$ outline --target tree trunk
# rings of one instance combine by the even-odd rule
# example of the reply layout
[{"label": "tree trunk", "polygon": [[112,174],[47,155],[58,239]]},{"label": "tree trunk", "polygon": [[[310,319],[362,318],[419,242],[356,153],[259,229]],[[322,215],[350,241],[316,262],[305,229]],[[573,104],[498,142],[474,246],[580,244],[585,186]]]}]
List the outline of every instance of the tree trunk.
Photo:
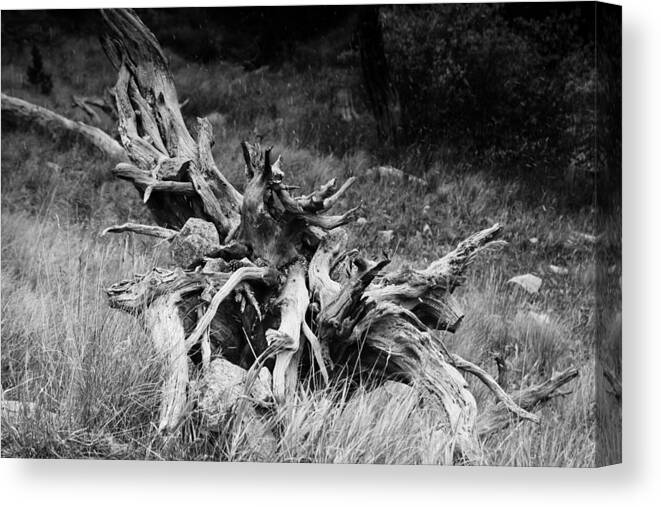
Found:
[{"label": "tree trunk", "polygon": [[392,83],[385,54],[382,30],[379,18],[379,5],[368,5],[359,7],[358,26],[357,30],[363,79],[370,108],[375,118],[380,139],[385,142],[396,143],[401,116],[401,109],[398,94]]},{"label": "tree trunk", "polygon": [[48,109],[2,93],[1,98],[3,123],[19,125],[28,124],[38,127],[45,132],[62,135],[64,134],[71,135],[86,144],[97,149],[102,153],[108,156],[111,160],[118,161],[126,160],[127,156],[123,146],[99,128],[87,125],[82,122],[71,120]]}]

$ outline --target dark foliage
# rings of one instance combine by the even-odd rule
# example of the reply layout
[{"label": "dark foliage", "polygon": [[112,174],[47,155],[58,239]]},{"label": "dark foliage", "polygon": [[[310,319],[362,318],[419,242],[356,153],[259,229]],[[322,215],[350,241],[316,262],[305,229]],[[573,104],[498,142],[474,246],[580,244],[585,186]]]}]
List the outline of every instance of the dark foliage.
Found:
[{"label": "dark foliage", "polygon": [[[582,205],[594,202],[597,186],[600,203],[619,193],[621,98],[620,69],[620,26],[598,15],[594,2],[554,3],[393,5],[378,7],[382,38],[385,61],[392,86],[393,110],[396,114],[396,139],[377,143],[376,128],[388,122],[380,121],[360,59],[360,6],[142,9],[138,12],[163,44],[189,60],[208,62],[223,60],[239,63],[249,71],[268,65],[272,70],[288,65],[302,73],[312,70],[327,79],[313,87],[315,95],[327,96],[330,106],[337,87],[350,87],[356,98],[356,109],[372,111],[359,122],[342,122],[326,116],[316,125],[320,149],[353,149],[355,139],[371,140],[359,146],[396,165],[398,154],[420,159],[413,172],[431,171],[446,154],[480,170],[490,170],[502,176],[526,177],[536,187],[553,188],[570,201]],[[4,12],[2,34],[4,47],[19,39],[30,44],[45,43],[54,26],[67,33],[98,33],[99,15],[93,11]],[[601,155],[608,149],[608,163],[598,160],[595,148],[599,128]],[[318,111],[309,112],[317,119]]]},{"label": "dark foliage", "polygon": [[326,33],[347,20],[353,10],[352,6],[281,6],[275,7],[186,8],[164,9],[138,9],[139,16],[153,29],[160,42],[170,47],[186,58],[203,62],[224,59],[241,63],[249,70],[265,65],[277,65],[291,58],[299,43]]},{"label": "dark foliage", "polygon": [[404,135],[407,142],[429,142],[465,146],[474,150],[486,164],[500,168],[513,166],[538,178],[544,175],[557,183],[574,185],[580,178],[582,185],[588,185],[596,170],[594,163],[595,110],[594,25],[587,22],[588,11],[579,4],[560,4],[554,9],[543,7],[544,17],[539,16],[535,10],[508,11],[503,4],[445,4],[439,5],[383,7],[382,12],[388,55],[401,102]]}]

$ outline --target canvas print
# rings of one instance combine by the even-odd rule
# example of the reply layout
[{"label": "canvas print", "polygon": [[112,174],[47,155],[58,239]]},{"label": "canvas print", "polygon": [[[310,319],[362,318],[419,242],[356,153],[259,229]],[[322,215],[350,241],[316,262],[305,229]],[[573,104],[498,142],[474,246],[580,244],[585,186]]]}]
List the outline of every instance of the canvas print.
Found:
[{"label": "canvas print", "polygon": [[2,11],[2,336],[2,457],[149,460],[594,467],[621,462],[621,7],[594,2],[381,5],[16,11]]}]

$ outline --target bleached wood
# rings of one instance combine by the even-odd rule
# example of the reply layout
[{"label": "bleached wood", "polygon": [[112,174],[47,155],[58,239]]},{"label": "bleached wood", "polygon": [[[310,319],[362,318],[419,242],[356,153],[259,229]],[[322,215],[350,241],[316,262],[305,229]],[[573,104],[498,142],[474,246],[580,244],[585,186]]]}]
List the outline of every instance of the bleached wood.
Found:
[{"label": "bleached wood", "polygon": [[101,232],[101,236],[105,236],[109,233],[116,233],[133,232],[139,234],[170,240],[177,235],[177,231],[158,226],[154,226],[135,223],[124,223],[126,224],[108,227]]},{"label": "bleached wood", "polygon": [[297,352],[299,351],[301,330],[309,302],[309,297],[305,281],[306,268],[304,261],[297,261],[289,268],[286,281],[280,293],[277,303],[280,310],[280,325],[277,329],[269,329],[266,333],[266,338],[269,343],[285,343],[287,348],[277,354],[273,374],[273,390],[276,400],[281,403],[285,401],[287,396],[291,395],[297,381],[298,369]]},{"label": "bleached wood", "polygon": [[108,30],[103,39],[105,52],[118,70],[118,79],[113,90],[118,117],[120,138],[132,162],[143,174],[157,180],[192,182],[197,196],[193,197],[164,193],[155,200],[147,195],[148,204],[160,226],[180,228],[191,216],[213,221],[222,239],[238,226],[240,219],[241,196],[217,168],[211,154],[211,126],[204,120],[200,120],[197,141],[191,136],[182,117],[175,87],[166,59],[155,37],[131,9],[111,9],[102,11]]},{"label": "bleached wood", "polygon": [[312,348],[314,357],[319,367],[323,379],[326,385],[328,384],[329,380],[328,372],[326,368],[325,360],[320,341],[304,320],[302,322],[302,328],[303,334],[310,344],[311,348]]},{"label": "bleached wood", "polygon": [[186,391],[189,379],[188,362],[184,341],[184,328],[177,307],[180,295],[176,293],[169,293],[156,299],[146,309],[144,315],[145,326],[150,330],[151,339],[155,349],[163,358],[163,369],[165,378],[163,383],[158,428],[159,432],[170,433],[177,428],[184,414],[186,405]]},{"label": "bleached wood", "polygon": [[342,289],[341,284],[331,278],[330,273],[331,267],[340,255],[345,251],[348,238],[346,231],[341,228],[327,235],[320,243],[309,264],[308,271],[308,276],[310,288],[313,297],[319,301],[320,312],[324,312],[331,302],[335,299]]},{"label": "bleached wood", "polygon": [[451,358],[453,365],[459,369],[472,374],[479,378],[493,393],[500,402],[511,412],[519,417],[533,422],[538,424],[540,420],[539,416],[530,413],[519,406],[516,403],[488,373],[475,364],[462,358],[456,354],[451,354]]},{"label": "bleached wood", "polygon": [[[510,396],[518,406],[528,411],[532,410],[540,404],[560,395],[566,394],[559,391],[560,388],[578,376],[578,370],[574,367],[570,367],[552,376],[551,378],[540,384],[521,389],[511,394]],[[482,438],[486,438],[492,434],[505,428],[515,421],[515,419],[510,411],[502,401],[489,406],[481,413],[476,426],[477,433]]]},{"label": "bleached wood", "polygon": [[132,182],[137,189],[142,193],[144,204],[148,201],[154,191],[177,193],[190,196],[197,195],[194,186],[191,182],[187,182],[166,180],[159,180],[141,170],[133,164],[125,163],[120,163],[114,168],[113,173],[116,177]]},{"label": "bleached wood", "polygon": [[220,305],[234,290],[240,284],[249,280],[258,281],[269,284],[274,284],[277,280],[277,273],[273,270],[269,268],[251,267],[242,267],[230,275],[225,283],[214,295],[207,310],[199,320],[194,330],[189,337],[185,339],[187,351],[196,344],[203,334],[208,328],[217,312]]}]

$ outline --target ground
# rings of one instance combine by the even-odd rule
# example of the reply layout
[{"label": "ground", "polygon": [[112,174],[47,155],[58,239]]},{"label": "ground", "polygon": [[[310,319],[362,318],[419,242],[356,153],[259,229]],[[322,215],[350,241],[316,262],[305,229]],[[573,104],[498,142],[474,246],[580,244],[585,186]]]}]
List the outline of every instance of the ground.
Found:
[{"label": "ground", "polygon": [[[308,191],[330,176],[359,178],[339,207],[361,202],[364,221],[350,226],[352,245],[376,256],[386,250],[395,264],[422,266],[443,255],[466,236],[497,221],[504,225],[507,248],[480,255],[458,295],[467,316],[456,334],[447,338],[448,347],[496,375],[494,353],[504,354],[510,364],[509,390],[540,382],[558,370],[574,364],[581,373],[566,395],[553,400],[541,409],[542,424],[519,422],[486,440],[474,464],[540,466],[591,466],[595,460],[595,344],[597,272],[594,246],[575,233],[598,233],[596,210],[589,205],[567,206],[563,197],[523,180],[501,177],[480,156],[462,160],[439,149],[432,154],[410,154],[398,159],[401,170],[420,175],[419,159],[434,160],[424,175],[430,184],[426,189],[378,178],[369,168],[385,162],[365,149],[373,135],[368,114],[357,105],[361,118],[351,125],[340,120],[329,105],[337,84],[355,78],[348,69],[299,68],[292,66],[248,72],[227,63],[200,65],[168,53],[181,100],[190,99],[183,111],[192,125],[195,115],[211,115],[216,139],[214,154],[219,167],[240,191],[244,185],[240,139],[257,135],[282,155],[287,176]],[[116,281],[167,262],[164,245],[138,237],[98,237],[102,228],[127,221],[150,222],[149,214],[130,185],[112,179],[110,162],[75,142],[28,130],[2,129],[2,386],[4,399],[35,402],[48,410],[37,417],[23,417],[15,428],[3,424],[2,457],[88,457],[138,459],[259,460],[259,452],[235,434],[201,435],[190,425],[184,438],[176,441],[159,436],[154,425],[158,408],[159,362],[134,318],[108,308],[103,290]],[[336,385],[325,391],[305,394],[273,416],[278,446],[269,460],[301,462],[448,463],[452,460],[447,443],[433,436],[434,421],[421,409],[412,415],[397,404],[366,398],[348,409],[328,402]],[[41,52],[54,86],[50,96],[26,82],[30,48],[2,50],[2,91],[52,108],[68,117],[91,121],[71,104],[71,95],[102,95],[105,87],[113,85],[115,74],[96,40],[63,37]],[[619,314],[604,317],[603,348],[619,350]],[[506,280],[530,272],[543,279],[539,294],[530,294]],[[605,257],[609,285],[619,290],[620,265],[613,254]],[[607,221],[605,240],[613,252],[619,250],[619,221]],[[492,396],[480,383],[468,379],[480,407]],[[392,239],[385,243],[378,231],[393,230]],[[100,126],[111,131],[113,121],[104,117]],[[613,422],[605,422],[610,434],[619,434]],[[549,266],[567,268],[561,275]]]}]

